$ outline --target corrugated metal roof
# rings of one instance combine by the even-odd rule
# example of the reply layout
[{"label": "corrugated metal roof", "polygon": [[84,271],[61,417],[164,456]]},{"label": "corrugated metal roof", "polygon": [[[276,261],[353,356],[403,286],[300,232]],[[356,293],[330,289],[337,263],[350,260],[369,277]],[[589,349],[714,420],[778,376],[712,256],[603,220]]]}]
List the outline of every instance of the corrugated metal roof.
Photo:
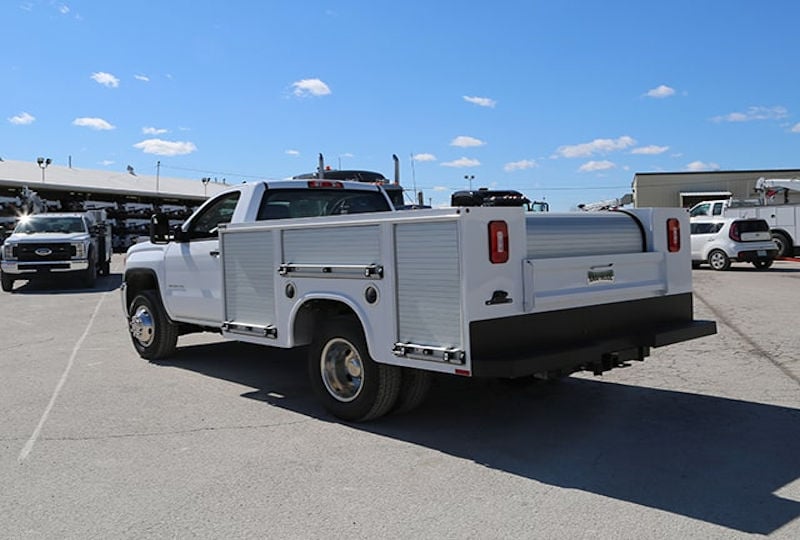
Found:
[{"label": "corrugated metal roof", "polygon": [[192,180],[151,175],[144,175],[100,170],[80,169],[51,164],[45,169],[43,178],[42,170],[36,162],[2,160],[0,164],[0,187],[19,187],[26,186],[34,190],[45,188],[61,190],[76,190],[119,195],[132,195],[144,197],[187,198],[202,200],[230,187],[230,184],[211,182],[204,186],[200,179]]}]

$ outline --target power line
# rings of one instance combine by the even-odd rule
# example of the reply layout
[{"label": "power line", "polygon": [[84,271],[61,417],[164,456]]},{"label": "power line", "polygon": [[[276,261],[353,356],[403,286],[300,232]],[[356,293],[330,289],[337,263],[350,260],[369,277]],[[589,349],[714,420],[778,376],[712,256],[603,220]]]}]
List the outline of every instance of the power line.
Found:
[{"label": "power line", "polygon": [[268,178],[268,176],[262,175],[253,175],[234,172],[217,171],[171,166],[161,164],[161,168],[193,172],[200,173],[206,175],[223,175],[236,177],[260,179],[263,178]]}]

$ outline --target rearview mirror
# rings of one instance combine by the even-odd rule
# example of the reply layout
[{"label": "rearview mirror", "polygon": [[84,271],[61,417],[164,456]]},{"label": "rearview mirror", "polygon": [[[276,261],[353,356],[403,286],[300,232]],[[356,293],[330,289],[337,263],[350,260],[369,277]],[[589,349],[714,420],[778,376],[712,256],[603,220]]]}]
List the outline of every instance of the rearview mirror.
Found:
[{"label": "rearview mirror", "polygon": [[169,221],[167,217],[164,213],[156,213],[151,216],[150,225],[150,242],[154,244],[167,244],[170,240],[170,232]]}]

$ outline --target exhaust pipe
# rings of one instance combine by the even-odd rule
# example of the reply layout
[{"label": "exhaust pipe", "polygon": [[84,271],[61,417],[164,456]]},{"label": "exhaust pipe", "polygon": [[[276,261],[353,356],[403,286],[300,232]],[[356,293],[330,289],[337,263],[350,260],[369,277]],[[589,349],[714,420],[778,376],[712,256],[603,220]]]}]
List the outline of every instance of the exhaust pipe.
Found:
[{"label": "exhaust pipe", "polygon": [[400,181],[400,176],[399,159],[397,155],[393,153],[392,157],[394,162],[394,183],[395,185],[399,185]]}]

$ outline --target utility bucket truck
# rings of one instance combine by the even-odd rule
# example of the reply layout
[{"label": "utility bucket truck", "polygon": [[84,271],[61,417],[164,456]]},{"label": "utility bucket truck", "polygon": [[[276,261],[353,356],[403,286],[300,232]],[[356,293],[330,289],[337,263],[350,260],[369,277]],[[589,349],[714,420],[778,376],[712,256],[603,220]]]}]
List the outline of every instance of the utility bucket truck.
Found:
[{"label": "utility bucket truck", "polygon": [[772,237],[778,247],[778,258],[800,254],[800,179],[770,179],[762,177],[756,181],[754,189],[758,195],[758,199],[748,200],[735,199],[702,201],[690,208],[690,217],[692,221],[703,221],[723,217],[756,218],[764,219],[769,225]]}]

